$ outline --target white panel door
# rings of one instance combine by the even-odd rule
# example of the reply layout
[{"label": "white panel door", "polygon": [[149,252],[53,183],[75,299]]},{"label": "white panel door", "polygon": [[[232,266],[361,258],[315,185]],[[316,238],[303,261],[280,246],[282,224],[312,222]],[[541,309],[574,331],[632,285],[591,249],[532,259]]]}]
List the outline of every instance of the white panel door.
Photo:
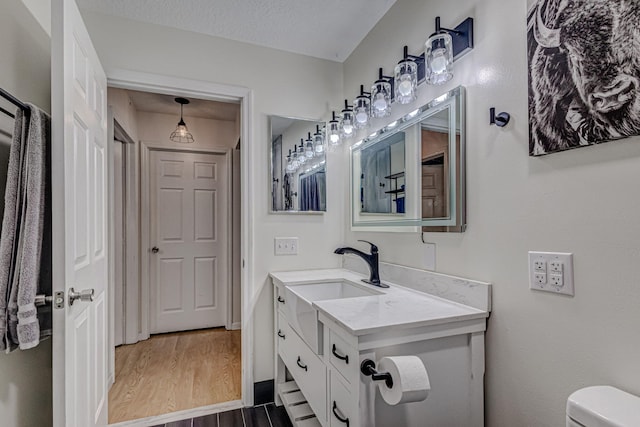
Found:
[{"label": "white panel door", "polygon": [[225,325],[229,282],[228,262],[229,258],[228,177],[227,159],[225,155],[161,151],[152,151],[150,157],[150,253],[150,291],[151,333],[158,333],[221,326]]},{"label": "white panel door", "polygon": [[[59,427],[84,427],[107,426],[107,300],[106,295],[108,276],[107,201],[106,154],[107,147],[106,78],[74,0],[53,0],[52,7],[52,157],[54,291],[64,291],[66,298],[64,309],[54,309],[53,391],[54,395],[54,426]],[[72,305],[69,299],[73,287],[76,292],[93,289],[93,301],[75,301]]]}]

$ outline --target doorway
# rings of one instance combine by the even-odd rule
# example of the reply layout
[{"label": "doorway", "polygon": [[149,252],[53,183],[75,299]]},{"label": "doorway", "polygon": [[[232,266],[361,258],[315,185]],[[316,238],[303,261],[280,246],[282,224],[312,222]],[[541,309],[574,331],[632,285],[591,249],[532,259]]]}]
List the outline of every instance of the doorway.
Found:
[{"label": "doorway", "polygon": [[[114,258],[125,266],[115,270],[114,279],[124,276],[123,290],[112,295],[123,295],[122,301],[114,301],[115,322],[120,311],[123,319],[122,345],[114,350],[113,381],[109,397],[109,422],[127,422],[137,418],[205,408],[236,402],[238,407],[243,393],[242,348],[240,286],[240,227],[234,227],[238,222],[241,191],[240,175],[237,146],[240,133],[240,104],[193,99],[194,112],[185,109],[184,118],[195,138],[194,144],[178,144],[168,140],[181,112],[172,107],[174,95],[110,87],[107,97],[114,116],[126,122],[126,130],[134,148],[123,169],[133,172],[119,174],[118,162],[114,161],[115,175],[119,175],[125,189],[118,193],[118,178],[114,179],[115,199],[125,198],[124,209],[138,213],[130,216],[125,212],[115,216],[116,224],[123,218],[133,218],[134,223],[119,241],[137,240],[136,249],[127,254],[129,245],[118,245],[119,226],[114,227],[116,237]],[[130,265],[137,265],[137,275],[120,274]],[[162,397],[159,390],[182,390],[179,400],[174,392]],[[123,155],[115,145],[114,160]]]}]

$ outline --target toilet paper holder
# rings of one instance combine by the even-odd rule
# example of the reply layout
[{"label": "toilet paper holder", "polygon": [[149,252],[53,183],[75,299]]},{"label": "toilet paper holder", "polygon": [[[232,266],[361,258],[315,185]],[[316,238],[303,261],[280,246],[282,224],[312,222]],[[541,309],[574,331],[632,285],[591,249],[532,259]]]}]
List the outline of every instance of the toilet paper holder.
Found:
[{"label": "toilet paper holder", "polygon": [[386,372],[377,372],[375,362],[369,359],[365,359],[361,364],[360,372],[366,376],[371,376],[373,381],[385,381],[386,386],[389,388],[393,388],[393,379],[390,373]]}]

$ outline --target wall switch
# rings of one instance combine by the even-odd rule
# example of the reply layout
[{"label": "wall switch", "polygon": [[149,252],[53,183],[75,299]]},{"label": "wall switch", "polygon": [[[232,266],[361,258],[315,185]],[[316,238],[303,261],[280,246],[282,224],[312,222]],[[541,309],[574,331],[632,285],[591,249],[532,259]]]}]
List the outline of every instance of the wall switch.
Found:
[{"label": "wall switch", "polygon": [[274,240],[274,249],[275,255],[297,255],[298,249],[298,237],[276,237]]},{"label": "wall switch", "polygon": [[572,253],[535,252],[529,251],[529,285],[530,289],[555,293],[559,293],[573,296],[574,294]]}]

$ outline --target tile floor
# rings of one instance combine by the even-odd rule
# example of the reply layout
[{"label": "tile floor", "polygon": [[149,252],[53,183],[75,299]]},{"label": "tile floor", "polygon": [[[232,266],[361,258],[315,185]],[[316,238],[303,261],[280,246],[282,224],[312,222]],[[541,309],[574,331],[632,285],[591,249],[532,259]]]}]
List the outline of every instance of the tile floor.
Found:
[{"label": "tile floor", "polygon": [[268,404],[262,405],[251,408],[238,409],[221,413],[159,425],[154,427],[293,427],[284,408],[285,407],[277,407],[272,403]]}]

